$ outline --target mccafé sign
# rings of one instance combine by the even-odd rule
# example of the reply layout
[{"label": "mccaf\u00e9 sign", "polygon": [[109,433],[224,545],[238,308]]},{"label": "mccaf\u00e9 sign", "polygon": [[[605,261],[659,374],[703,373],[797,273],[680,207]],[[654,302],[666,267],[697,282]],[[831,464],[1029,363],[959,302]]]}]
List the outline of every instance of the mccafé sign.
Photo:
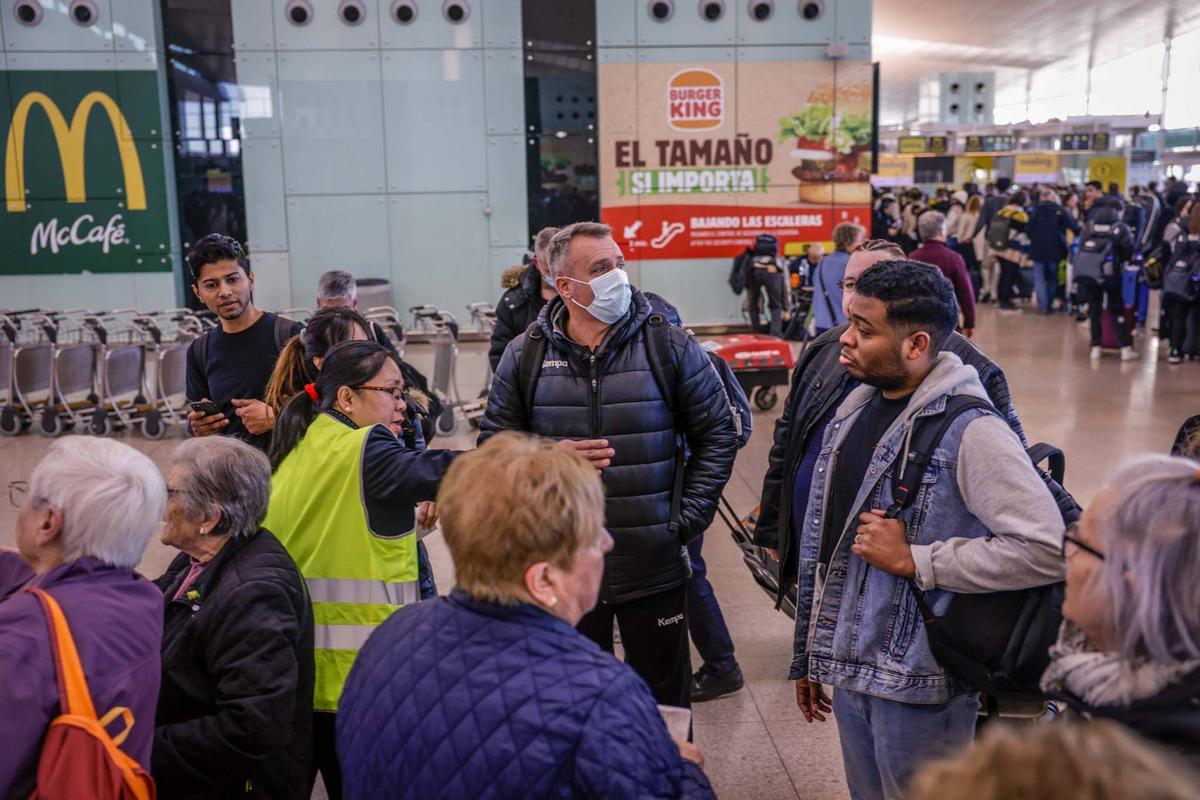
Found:
[{"label": "mccaf\u00e9 sign", "polygon": [[[145,131],[135,131],[113,92],[89,87],[88,83],[114,84],[112,73],[8,72],[12,111],[6,122],[4,166],[5,207],[0,222],[5,257],[0,263],[0,273],[122,272],[167,269],[169,233],[165,214],[162,153],[155,73],[124,73],[121,84],[150,84],[120,96],[133,100]],[[139,138],[139,133],[155,133],[155,137]]]}]

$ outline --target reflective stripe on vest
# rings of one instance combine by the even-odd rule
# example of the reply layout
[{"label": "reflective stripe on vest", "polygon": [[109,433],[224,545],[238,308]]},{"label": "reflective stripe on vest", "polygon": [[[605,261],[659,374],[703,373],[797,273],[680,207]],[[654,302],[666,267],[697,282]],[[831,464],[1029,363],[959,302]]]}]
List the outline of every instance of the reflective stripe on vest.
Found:
[{"label": "reflective stripe on vest", "polygon": [[401,606],[419,601],[420,597],[418,581],[394,582],[333,578],[307,578],[306,581],[312,603],[345,603]]},{"label": "reflective stripe on vest", "polygon": [[358,651],[363,647],[369,637],[376,629],[376,625],[323,625],[319,624],[314,627],[315,639],[315,645],[316,649],[333,650]]},{"label": "reflective stripe on vest", "polygon": [[362,459],[369,428],[352,428],[322,413],[273,475],[271,498],[264,526],[273,532],[294,559],[304,577],[312,601],[315,627],[315,676],[314,709],[334,712],[358,650],[373,630],[398,608],[419,600],[416,536],[400,531],[382,531],[376,536],[370,528],[363,495]]}]

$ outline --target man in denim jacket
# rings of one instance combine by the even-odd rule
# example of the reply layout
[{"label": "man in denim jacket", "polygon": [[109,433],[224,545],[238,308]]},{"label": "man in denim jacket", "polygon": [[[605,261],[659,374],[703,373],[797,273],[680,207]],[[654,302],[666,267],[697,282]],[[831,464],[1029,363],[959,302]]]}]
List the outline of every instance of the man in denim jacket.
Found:
[{"label": "man in denim jacket", "polygon": [[953,288],[936,267],[909,261],[884,261],[861,275],[849,305],[850,326],[841,338],[841,362],[861,385],[840,405],[825,433],[800,534],[796,637],[790,677],[796,680],[797,701],[807,720],[822,720],[831,707],[821,684],[837,687],[831,709],[837,718],[849,790],[853,798],[899,798],[909,777],[923,761],[969,744],[973,734],[979,696],[942,669],[932,654],[907,578],[913,578],[939,615],[946,610],[953,594],[1020,589],[1060,581],[1065,570],[1061,550],[1063,527],[1057,507],[1012,429],[1000,416],[980,409],[966,411],[949,427],[936,450],[912,505],[896,521],[883,518],[892,497],[892,465],[910,441],[914,420],[941,414],[950,395],[988,398],[976,371],[942,348],[958,320]]}]

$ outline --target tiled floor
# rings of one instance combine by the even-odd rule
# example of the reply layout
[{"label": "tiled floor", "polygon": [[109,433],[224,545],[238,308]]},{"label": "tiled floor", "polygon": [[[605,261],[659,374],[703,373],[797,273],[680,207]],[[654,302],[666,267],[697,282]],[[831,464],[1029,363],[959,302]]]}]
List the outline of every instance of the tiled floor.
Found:
[{"label": "tiled floor", "polygon": [[[1058,317],[1046,318],[1034,315],[1002,316],[984,307],[977,330],[978,343],[1006,369],[1030,441],[1048,441],[1063,447],[1068,457],[1067,486],[1086,504],[1119,459],[1143,451],[1166,452],[1180,421],[1200,411],[1200,363],[1167,366],[1164,356],[1142,340],[1144,359],[1138,363],[1122,364],[1109,354],[1098,365],[1088,362],[1086,328]],[[841,798],[846,796],[834,723],[807,725],[799,715],[786,673],[790,658],[792,626],[750,579],[728,534],[719,521],[707,535],[705,553],[713,582],[728,621],[748,687],[734,696],[695,706],[695,735],[707,758],[707,771],[719,795],[726,798]],[[775,414],[758,414],[751,443],[740,453],[726,495],[741,513],[756,504]],[[38,435],[0,440],[0,485],[27,476],[48,442]],[[484,367],[482,346],[464,346],[459,373],[464,377],[463,396],[473,396]],[[441,540],[431,540],[438,585],[444,590],[452,584],[452,569]],[[124,439],[164,464],[174,442],[147,442],[132,434]],[[141,568],[153,576],[163,568],[172,554],[157,542],[148,550]],[[14,510],[0,504],[0,545],[12,545]],[[431,350],[414,345],[408,355],[419,368],[432,375]],[[464,426],[456,437],[437,441],[438,446],[469,447],[474,437]]]}]

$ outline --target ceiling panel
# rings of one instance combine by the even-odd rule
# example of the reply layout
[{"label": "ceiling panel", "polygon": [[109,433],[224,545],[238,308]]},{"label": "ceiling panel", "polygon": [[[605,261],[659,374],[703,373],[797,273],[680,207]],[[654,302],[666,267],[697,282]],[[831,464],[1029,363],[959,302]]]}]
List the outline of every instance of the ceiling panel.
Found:
[{"label": "ceiling panel", "polygon": [[874,0],[872,57],[881,63],[881,120],[899,122],[909,108],[915,117],[919,78],[941,72],[974,70],[997,71],[997,81],[1026,80],[1028,71],[1082,57],[1094,64],[1104,63],[1164,40],[1169,35],[1178,35],[1200,28],[1200,2],[1175,0],[1144,0],[1140,3],[1112,0],[994,0],[988,4],[972,0]]}]

